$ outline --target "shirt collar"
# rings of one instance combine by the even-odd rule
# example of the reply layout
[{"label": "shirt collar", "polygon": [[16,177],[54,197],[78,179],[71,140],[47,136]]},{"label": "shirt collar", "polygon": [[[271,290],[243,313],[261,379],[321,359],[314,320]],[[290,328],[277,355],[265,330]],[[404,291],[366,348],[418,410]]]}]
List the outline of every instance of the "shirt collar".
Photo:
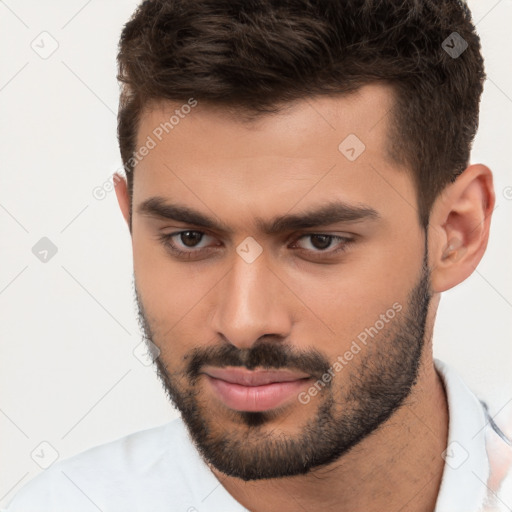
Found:
[{"label": "shirt collar", "polygon": [[482,404],[452,369],[440,360],[434,359],[436,369],[444,385],[447,398],[449,415],[448,436],[447,448],[442,455],[445,461],[441,484],[434,512],[477,512],[485,501],[487,494],[487,483],[489,475],[489,463],[486,451],[486,436],[487,418]]}]

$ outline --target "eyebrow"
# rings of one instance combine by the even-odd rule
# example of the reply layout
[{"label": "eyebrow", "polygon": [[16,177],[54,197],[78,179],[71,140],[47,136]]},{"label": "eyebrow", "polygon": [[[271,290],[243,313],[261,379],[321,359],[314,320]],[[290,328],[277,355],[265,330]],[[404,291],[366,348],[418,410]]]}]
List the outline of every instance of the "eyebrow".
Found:
[{"label": "eyebrow", "polygon": [[[256,225],[261,232],[268,235],[273,235],[295,230],[329,225],[342,222],[346,223],[359,222],[366,220],[375,220],[380,218],[379,213],[374,209],[366,205],[351,205],[338,201],[332,201],[314,209],[296,214],[286,214],[269,221],[256,217]],[[139,204],[136,210],[139,214],[162,219],[172,220],[229,234],[233,234],[233,229],[226,224],[218,221],[198,211],[184,205],[168,203],[164,198],[156,196],[150,198]]]}]

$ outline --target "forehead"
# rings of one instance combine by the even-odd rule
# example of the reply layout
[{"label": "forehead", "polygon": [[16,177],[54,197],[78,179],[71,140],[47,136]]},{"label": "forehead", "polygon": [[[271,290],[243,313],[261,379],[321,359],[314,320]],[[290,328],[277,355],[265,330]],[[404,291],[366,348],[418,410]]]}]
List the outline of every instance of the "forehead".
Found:
[{"label": "forehead", "polygon": [[327,96],[303,99],[289,104],[280,113],[260,116],[251,121],[200,102],[190,108],[191,102],[161,102],[142,115],[137,138],[137,149],[152,146],[137,162],[134,178],[134,205],[154,196],[167,197],[173,202],[186,203],[198,209],[223,212],[234,221],[248,222],[251,214],[261,219],[269,216],[269,209],[284,211],[337,199],[353,204],[372,204],[376,210],[402,195],[414,202],[412,184],[407,176],[388,156],[389,134],[394,96],[390,86],[371,84],[345,96]]},{"label": "forehead", "polygon": [[[237,137],[231,141],[232,156],[239,156],[243,150],[256,149],[257,144],[263,142],[269,153],[281,149],[280,153],[289,155],[295,150],[305,155],[310,152],[316,155],[319,143],[330,147],[344,135],[354,134],[372,149],[382,149],[382,157],[387,156],[386,145],[395,93],[390,84],[367,84],[351,94],[308,97],[280,105],[278,113],[250,115],[233,107],[228,108],[194,99],[195,106],[190,107],[191,101],[163,101],[150,103],[142,114],[137,137],[137,146],[142,146],[148,135],[152,135],[159,143],[188,142],[193,146],[194,140],[185,140],[192,131],[196,131],[196,137],[207,136],[211,143],[202,138],[201,142],[211,151],[215,151],[217,140],[224,142],[223,137],[235,133]],[[244,134],[250,138],[251,146],[243,146]],[[221,153],[227,154],[224,146]],[[187,149],[188,144],[182,148]]]}]

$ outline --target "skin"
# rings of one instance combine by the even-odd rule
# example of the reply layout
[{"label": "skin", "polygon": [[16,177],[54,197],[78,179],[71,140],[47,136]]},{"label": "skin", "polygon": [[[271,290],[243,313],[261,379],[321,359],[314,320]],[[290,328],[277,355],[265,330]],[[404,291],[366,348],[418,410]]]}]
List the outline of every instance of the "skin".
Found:
[{"label": "skin", "polygon": [[[311,98],[293,103],[286,111],[250,123],[205,104],[199,104],[135,166],[131,236],[137,289],[163,362],[171,374],[183,372],[187,356],[194,347],[217,346],[221,340],[241,349],[251,347],[264,335],[278,335],[299,350],[317,349],[331,362],[348,350],[353,339],[396,302],[407,306],[409,292],[418,281],[424,254],[425,234],[418,220],[415,189],[409,172],[389,159],[386,149],[389,115],[393,102],[392,90],[383,85],[367,85],[351,96]],[[432,331],[441,293],[464,281],[474,270],[486,250],[494,201],[492,173],[485,165],[472,165],[437,198],[431,213],[427,240],[432,294],[418,379],[405,403],[375,431],[333,463],[302,475],[277,479],[244,481],[211,468],[224,487],[245,507],[256,512],[310,510],[341,511],[434,510],[444,463],[441,455],[447,444],[448,412],[444,387],[433,366]],[[266,235],[257,229],[255,218],[269,220],[281,215],[304,211],[335,199],[368,205],[379,213],[379,220],[321,226],[280,235]],[[138,214],[138,204],[155,195],[185,205],[228,225],[233,233],[224,234],[177,222]],[[198,245],[214,247],[191,261],[171,255],[157,236],[189,229],[208,234]],[[266,427],[294,436],[317,411],[319,398],[306,406],[294,401]],[[247,428],[216,403],[211,390],[204,381],[200,386],[205,411],[220,430]],[[140,146],[160,123],[167,121],[179,104],[165,101],[143,115],[137,138]],[[303,235],[316,233],[356,237],[356,241],[338,254],[326,256],[307,237],[294,244]],[[353,163],[338,151],[338,144],[353,132],[367,147]],[[262,247],[262,254],[249,265],[235,250],[250,235]],[[124,179],[117,179],[116,194],[122,214],[130,226],[130,201]],[[350,372],[340,371],[334,385],[344,387]],[[357,369],[362,357],[354,356],[347,369]],[[329,251],[340,246],[334,240]]]}]

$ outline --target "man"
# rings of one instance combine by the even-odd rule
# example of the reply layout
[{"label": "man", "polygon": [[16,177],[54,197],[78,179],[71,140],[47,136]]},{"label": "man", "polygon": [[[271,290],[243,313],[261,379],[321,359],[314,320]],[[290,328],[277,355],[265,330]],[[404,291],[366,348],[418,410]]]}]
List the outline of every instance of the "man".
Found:
[{"label": "man", "polygon": [[116,176],[116,196],[132,237],[136,296],[141,326],[168,396],[181,413],[180,420],[97,447],[55,465],[24,488],[10,504],[9,512],[34,510],[171,511],[409,511],[464,512],[512,509],[505,501],[512,454],[509,440],[455,373],[432,355],[432,331],[441,293],[466,280],[484,255],[495,201],[491,171],[483,164],[469,164],[470,147],[478,125],[478,106],[485,76],[479,43],[468,8],[459,1],[297,0],[155,0],[142,3],[122,32],[118,57],[121,92],[118,132],[126,179]]}]

